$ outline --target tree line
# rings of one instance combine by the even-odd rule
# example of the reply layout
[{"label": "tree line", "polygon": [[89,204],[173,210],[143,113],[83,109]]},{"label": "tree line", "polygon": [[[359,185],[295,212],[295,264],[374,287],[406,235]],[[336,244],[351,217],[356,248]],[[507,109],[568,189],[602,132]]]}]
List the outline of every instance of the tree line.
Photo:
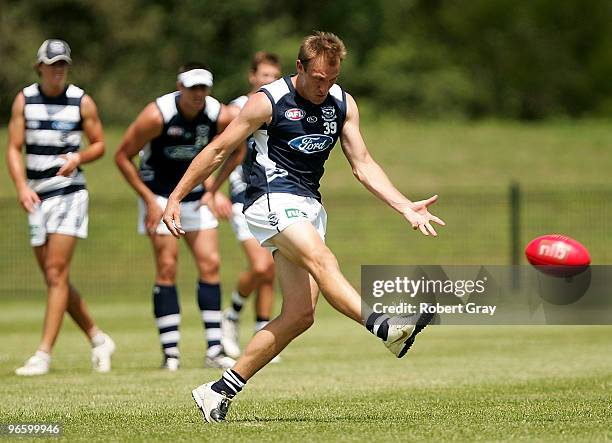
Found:
[{"label": "tree line", "polygon": [[553,117],[604,116],[612,109],[612,2],[605,0],[319,0],[300,1],[246,0],[0,0],[0,116],[6,122],[15,93],[38,77],[32,67],[38,47],[45,38],[62,38],[71,44],[74,63],[70,79],[93,95],[106,122],[121,123],[129,122],[146,103],[174,87],[177,67],[187,61],[200,60],[211,66],[215,76],[214,96],[226,101],[248,90],[246,75],[251,55],[259,49],[279,53],[286,73],[293,72],[300,39],[315,29],[336,32],[349,48],[339,82],[344,88],[374,109],[418,118],[475,118],[492,117],[532,120]]}]

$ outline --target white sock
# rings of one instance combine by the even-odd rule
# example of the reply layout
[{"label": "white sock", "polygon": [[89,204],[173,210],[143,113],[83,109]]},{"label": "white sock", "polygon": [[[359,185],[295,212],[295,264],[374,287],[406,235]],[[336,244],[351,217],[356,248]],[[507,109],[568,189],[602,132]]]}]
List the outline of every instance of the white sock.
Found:
[{"label": "white sock", "polygon": [[231,300],[232,304],[230,309],[228,313],[228,317],[230,320],[237,321],[239,320],[240,313],[244,304],[246,297],[241,296],[237,290],[233,290]]},{"label": "white sock", "polygon": [[39,350],[38,349],[35,353],[35,356],[43,360],[48,363],[50,363],[51,359],[51,355],[49,353]]},{"label": "white sock", "polygon": [[98,331],[90,340],[93,348],[101,345],[104,344],[105,340],[105,335],[102,331]]},{"label": "white sock", "polygon": [[214,345],[210,347],[209,347],[206,354],[208,358],[213,358],[220,354],[220,353],[222,350],[222,346],[220,345]]}]

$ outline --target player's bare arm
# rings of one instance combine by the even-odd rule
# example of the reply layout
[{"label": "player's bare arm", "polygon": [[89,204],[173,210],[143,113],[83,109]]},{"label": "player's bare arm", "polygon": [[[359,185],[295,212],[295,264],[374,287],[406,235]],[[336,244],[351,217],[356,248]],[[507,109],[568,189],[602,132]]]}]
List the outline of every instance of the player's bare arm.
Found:
[{"label": "player's bare arm", "polygon": [[[246,142],[241,144],[231,152],[219,170],[210,186],[211,191],[214,192],[219,189],[228,178],[232,171],[243,162],[247,151]],[[241,110],[238,106],[232,105],[231,104],[226,106],[230,115],[232,120],[238,116]]]},{"label": "player's bare arm", "polygon": [[432,221],[441,225],[445,224],[442,220],[429,212],[427,207],[437,201],[437,194],[423,201],[412,202],[396,189],[383,170],[374,160],[369,153],[359,129],[359,114],[357,104],[351,95],[347,94],[347,116],[342,130],[341,139],[342,149],[350,164],[356,178],[374,195],[400,213],[409,221],[414,229],[419,229],[425,235],[438,235],[431,224]]},{"label": "player's bare arm", "polygon": [[81,102],[81,111],[83,131],[89,142],[89,146],[85,149],[79,152],[66,154],[61,156],[67,162],[58,170],[57,175],[70,176],[79,165],[95,161],[104,155],[105,149],[104,137],[102,124],[98,114],[96,104],[90,96],[84,95]]},{"label": "player's bare arm", "polygon": [[[218,176],[229,167],[231,167],[227,173],[227,177],[232,170],[239,164],[234,161],[235,156],[234,151],[229,156],[224,163],[219,173],[216,177],[210,176],[204,181],[206,192],[201,198],[200,203],[207,205],[216,218],[228,219],[232,216],[231,201],[222,193],[218,191],[223,182]],[[219,135],[225,130],[232,120],[236,118],[240,111],[240,109],[234,106],[226,105],[222,104],[217,123],[217,131]],[[215,138],[219,137],[218,134]]]},{"label": "player's bare arm", "polygon": [[219,167],[232,151],[261,125],[270,121],[272,113],[272,106],[264,93],[257,93],[250,98],[241,112],[229,125],[225,131],[221,134],[194,158],[182,179],[169,197],[163,217],[164,222],[172,234],[176,237],[184,234],[180,224],[180,208],[179,203],[190,191],[195,185],[207,179],[214,170]]},{"label": "player's bare arm", "polygon": [[25,121],[24,114],[25,98],[21,91],[14,100],[11,112],[11,118],[9,122],[8,131],[7,162],[10,174],[15,185],[18,194],[18,198],[21,205],[27,212],[33,212],[34,206],[40,202],[38,195],[28,186],[27,182],[22,154],[22,150],[25,142]]},{"label": "player's bare arm", "polygon": [[138,170],[132,160],[138,153],[148,142],[161,134],[163,127],[163,119],[161,114],[155,103],[149,103],[145,108],[128,128],[120,145],[115,155],[115,161],[119,169],[129,184],[138,194],[143,200],[147,209],[147,215],[145,221],[145,226],[148,233],[153,233],[161,217],[162,209],[157,203],[155,195],[145,184],[141,179]]}]

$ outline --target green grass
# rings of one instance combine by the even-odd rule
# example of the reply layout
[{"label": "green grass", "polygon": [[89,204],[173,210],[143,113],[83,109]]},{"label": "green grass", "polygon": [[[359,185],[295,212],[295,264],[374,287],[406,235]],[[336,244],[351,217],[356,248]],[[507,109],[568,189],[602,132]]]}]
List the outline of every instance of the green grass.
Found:
[{"label": "green grass", "polygon": [[[73,325],[67,321],[55,352],[53,374],[42,378],[24,379],[9,375],[37,341],[42,305],[37,300],[4,302],[1,332],[4,343],[0,357],[2,403],[0,409],[3,422],[62,422],[69,440],[116,441],[362,441],[370,438],[409,441],[506,441],[529,440],[556,441],[604,441],[611,438],[612,347],[609,327],[431,327],[423,333],[408,358],[396,360],[372,336],[332,311],[322,300],[315,326],[284,351],[282,364],[270,366],[254,378],[232,407],[226,424],[215,427],[203,424],[200,412],[193,406],[189,389],[218,376],[218,371],[202,369],[203,341],[194,303],[184,299],[183,368],[176,374],[160,372],[156,336],[148,303],[115,299],[97,299],[90,304],[99,322],[115,336],[118,346],[113,372],[106,375],[89,373],[87,344]],[[253,324],[245,322],[242,340],[246,340]]]},{"label": "green grass", "polygon": [[[155,274],[148,240],[136,234],[136,199],[112,164],[112,155],[121,135],[120,129],[107,130],[108,156],[86,169],[91,197],[89,240],[79,243],[71,277],[84,295],[97,322],[117,339],[118,349],[111,375],[90,373],[87,342],[67,318],[54,354],[53,373],[44,378],[20,379],[11,374],[33,351],[39,339],[44,308],[44,288],[27,241],[26,218],[18,207],[8,175],[0,173],[0,203],[6,223],[0,241],[0,412],[1,422],[62,421],[69,440],[108,441],[354,441],[390,439],[404,441],[611,441],[612,352],[611,327],[428,327],[407,359],[396,360],[373,338],[320,301],[315,326],[283,352],[284,362],[260,372],[232,407],[227,425],[207,427],[190,399],[190,388],[218,376],[218,371],[203,369],[204,342],[194,296],[195,273],[186,249],[181,250],[179,282],[184,319],[182,327],[183,368],[175,375],[157,370],[160,358],[149,293]],[[437,192],[441,197],[434,210],[449,223],[436,240],[415,235],[402,219],[376,201],[357,184],[337,147],[328,164],[322,192],[329,215],[328,242],[349,279],[358,285],[360,264],[508,264],[510,247],[507,185],[513,179],[523,185],[523,243],[537,234],[559,231],[575,237],[587,245],[596,264],[612,263],[612,242],[608,229],[612,206],[609,166],[612,162],[612,133],[608,122],[562,122],[533,125],[494,122],[472,123],[412,123],[371,118],[363,130],[371,150],[399,188],[415,199]],[[227,295],[244,261],[227,224],[220,228],[223,291]],[[246,341],[252,329],[252,309],[249,304],[241,340]]]}]

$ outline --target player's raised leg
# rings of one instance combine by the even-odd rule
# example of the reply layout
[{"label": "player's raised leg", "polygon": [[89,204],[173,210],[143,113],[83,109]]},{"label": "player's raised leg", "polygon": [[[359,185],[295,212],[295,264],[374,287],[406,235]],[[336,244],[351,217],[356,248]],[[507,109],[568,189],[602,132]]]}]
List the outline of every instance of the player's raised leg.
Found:
[{"label": "player's raised leg", "polygon": [[386,347],[399,358],[404,356],[412,345],[417,334],[433,320],[433,315],[427,313],[408,317],[398,316],[391,318],[386,315],[372,312],[369,308],[362,305],[360,296],[341,272],[337,261],[330,249],[326,246],[313,225],[306,221],[301,221],[291,225],[272,238],[272,242],[279,248],[279,252],[297,265],[307,270],[315,280],[326,299],[334,308],[348,317],[366,326],[369,331],[383,340]]},{"label": "player's raised leg", "polygon": [[267,324],[262,330],[255,334],[234,367],[225,371],[220,380],[202,385],[192,391],[194,399],[208,422],[224,421],[231,399],[242,390],[248,379],[280,353],[291,341],[310,327],[314,321],[314,313],[319,291],[314,279],[309,275],[307,271],[293,263],[281,254],[277,252],[275,259],[283,301],[280,315]]},{"label": "player's raised leg", "polygon": [[154,234],[150,236],[153,248],[156,266],[156,278],[152,293],[154,313],[163,355],[162,368],[174,371],[178,369],[180,356],[179,348],[180,336],[180,309],[176,284],[176,279],[178,255],[178,242],[173,236]]},{"label": "player's raised leg", "polygon": [[228,368],[234,366],[235,360],[227,356],[221,344],[221,293],[219,269],[220,263],[217,230],[214,228],[188,232],[185,237],[194,258],[199,274],[199,280],[196,293],[197,301],[206,335],[207,347],[205,365],[209,367]]}]

